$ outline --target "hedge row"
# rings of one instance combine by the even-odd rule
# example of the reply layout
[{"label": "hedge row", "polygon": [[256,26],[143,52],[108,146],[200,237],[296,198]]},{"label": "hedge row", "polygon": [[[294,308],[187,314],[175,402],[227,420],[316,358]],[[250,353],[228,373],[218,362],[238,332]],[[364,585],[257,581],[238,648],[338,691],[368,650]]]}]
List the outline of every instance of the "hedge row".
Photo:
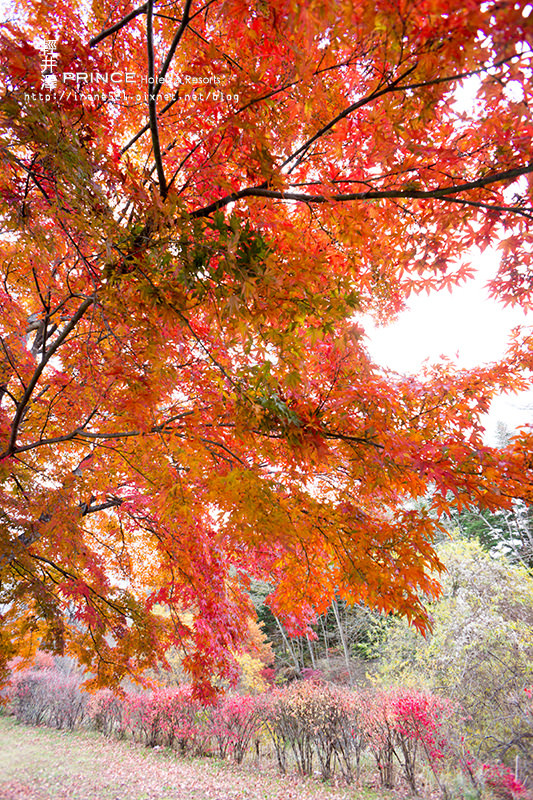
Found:
[{"label": "hedge row", "polygon": [[131,692],[118,696],[109,690],[101,690],[91,695],[82,693],[77,679],[52,668],[17,672],[11,683],[10,702],[12,712],[22,722],[70,729],[84,721],[108,736],[127,736],[148,746],[174,747],[181,753],[214,754],[240,762],[251,749],[258,755],[268,740],[272,743],[281,772],[287,772],[290,754],[299,772],[308,775],[318,771],[324,780],[340,773],[348,782],[358,778],[363,749],[373,756],[382,786],[393,787],[395,769],[399,769],[413,792],[417,792],[421,761],[429,767],[445,796],[447,791],[441,777],[445,770],[460,769],[477,787],[480,773],[485,784],[491,786],[494,795],[505,800],[513,800],[524,794],[524,788],[505,766],[482,766],[462,750],[461,739],[453,733],[458,711],[449,701],[428,693],[412,691],[353,691],[329,684],[306,681],[293,683],[257,696],[226,695],[216,706],[205,707],[194,697],[189,686],[138,693]]}]

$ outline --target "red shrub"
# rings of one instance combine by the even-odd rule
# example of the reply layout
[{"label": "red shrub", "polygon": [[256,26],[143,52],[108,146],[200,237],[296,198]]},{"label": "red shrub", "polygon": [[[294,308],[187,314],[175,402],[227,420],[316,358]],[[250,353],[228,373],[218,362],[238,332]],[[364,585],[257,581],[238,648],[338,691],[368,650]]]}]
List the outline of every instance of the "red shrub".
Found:
[{"label": "red shrub", "polygon": [[382,784],[389,787],[393,785],[393,771],[394,759],[402,766],[404,776],[412,789],[416,793],[416,777],[417,757],[422,752],[436,775],[439,764],[450,752],[447,737],[447,723],[454,711],[454,705],[450,701],[432,694],[410,690],[400,690],[392,692],[376,692],[372,697],[364,713],[364,724],[369,743],[377,764]]},{"label": "red shrub", "polygon": [[490,787],[495,797],[504,800],[514,800],[526,796],[526,789],[522,783],[516,778],[510,769],[502,765],[483,765],[483,776],[485,784]]}]

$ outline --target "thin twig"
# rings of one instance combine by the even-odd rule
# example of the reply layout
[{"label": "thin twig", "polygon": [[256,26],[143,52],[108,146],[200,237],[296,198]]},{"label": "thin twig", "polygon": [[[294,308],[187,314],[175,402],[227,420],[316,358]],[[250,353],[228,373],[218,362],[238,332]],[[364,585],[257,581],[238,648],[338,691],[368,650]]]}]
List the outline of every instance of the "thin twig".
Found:
[{"label": "thin twig", "polygon": [[93,47],[106,38],[119,30],[140,14],[147,12],[147,3],[134,10],[127,15],[117,23],[101,32],[101,33],[89,41],[89,46]]},{"label": "thin twig", "polygon": [[189,14],[192,0],[186,0],[180,25],[175,35],[158,77],[158,82],[154,89],[156,97],[162,87],[165,76],[170,66],[172,59],[190,20]]},{"label": "thin twig", "polygon": [[312,144],[323,136],[330,130],[340,121],[351,115],[354,111],[386,94],[393,92],[399,88],[403,88],[398,86],[401,81],[416,69],[419,64],[415,63],[388,85],[381,89],[374,90],[371,94],[361,98],[347,107],[320,129],[289,156],[285,160],[281,165],[281,169],[286,166],[292,161],[295,160],[288,172],[290,173],[301,161]]}]

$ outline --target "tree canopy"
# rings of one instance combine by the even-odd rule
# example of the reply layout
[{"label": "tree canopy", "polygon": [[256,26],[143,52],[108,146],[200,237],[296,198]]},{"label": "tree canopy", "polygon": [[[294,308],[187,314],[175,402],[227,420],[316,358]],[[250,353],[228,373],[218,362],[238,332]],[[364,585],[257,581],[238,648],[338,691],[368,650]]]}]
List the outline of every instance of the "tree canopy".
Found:
[{"label": "tree canopy", "polygon": [[[484,446],[482,418],[495,392],[527,387],[532,358],[530,339],[517,333],[504,360],[465,372],[445,363],[418,377],[389,374],[369,359],[359,318],[370,313],[382,322],[395,316],[413,291],[441,291],[469,278],[468,249],[498,244],[502,262],[490,290],[504,302],[532,303],[531,18],[527,1],[367,0],[334,3],[323,0],[149,0],[145,3],[24,0],[3,27],[1,58],[4,87],[2,100],[0,434],[0,652],[7,659],[37,646],[74,654],[104,684],[138,672],[177,646],[200,690],[234,670],[234,653],[247,634],[249,579],[266,580],[274,587],[268,603],[291,631],[299,632],[336,597],[403,614],[419,629],[428,625],[423,600],[438,594],[435,515],[469,502],[492,509],[531,497],[531,439],[524,432],[501,451]],[[432,510],[413,504],[432,487]],[[460,88],[476,93],[466,113]]]}]

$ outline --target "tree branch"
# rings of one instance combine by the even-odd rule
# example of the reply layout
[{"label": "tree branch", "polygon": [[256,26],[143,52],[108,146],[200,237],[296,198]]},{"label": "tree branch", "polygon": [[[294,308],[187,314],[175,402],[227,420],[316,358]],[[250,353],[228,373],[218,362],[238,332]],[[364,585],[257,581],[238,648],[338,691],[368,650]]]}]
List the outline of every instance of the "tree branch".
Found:
[{"label": "tree branch", "polygon": [[346,108],[321,128],[311,137],[299,147],[289,156],[285,160],[281,165],[281,169],[286,166],[295,159],[296,160],[289,170],[289,174],[299,164],[307,151],[313,143],[319,139],[336,125],[340,121],[344,119],[363,106],[372,102],[380,97],[396,90],[399,88],[403,90],[403,87],[398,87],[398,83],[406,77],[416,69],[417,64],[415,64],[382,89],[378,89],[355,102]]},{"label": "tree branch", "polygon": [[[39,447],[72,441],[78,438],[95,440],[100,439],[104,440],[137,437],[146,433],[151,434],[155,434],[163,432],[167,427],[177,420],[193,415],[195,411],[187,411],[173,416],[161,423],[153,427],[147,432],[138,430],[109,432],[88,431],[78,428],[65,435],[43,439],[18,447],[14,447],[9,455],[19,454]],[[8,453],[0,454],[0,458],[6,456]]]},{"label": "tree branch", "polygon": [[[17,552],[21,547],[26,549],[40,538],[41,534],[39,523],[42,525],[50,522],[52,518],[52,514],[48,513],[42,513],[36,523],[31,523],[29,530],[24,532],[11,541],[9,552],[7,549],[0,557],[0,569],[3,565],[11,563],[17,556]],[[121,498],[114,496],[109,496],[108,500],[102,503],[95,505],[80,504],[79,510],[82,518],[87,515],[111,508],[118,507],[124,502]]]},{"label": "tree branch", "polygon": [[[187,2],[184,11],[179,30],[177,32],[166,60],[160,73],[157,87],[154,87],[154,93],[156,97],[163,85],[163,79],[167,71],[176,48],[179,43],[186,28],[193,19],[208,7],[211,3],[209,2],[190,17],[189,13],[192,1]],[[142,136],[151,129],[149,123],[141,128],[130,140],[127,144],[122,147],[120,154],[122,155]],[[179,90],[176,90],[174,99],[168,102],[161,110],[160,115],[165,113],[179,100]],[[158,14],[153,14],[156,16],[165,16]]]},{"label": "tree branch", "polygon": [[[427,190],[409,189],[395,189],[373,190],[343,194],[317,195],[295,192],[285,192],[266,188],[262,186],[248,187],[215,201],[208,206],[191,212],[193,218],[207,216],[217,210],[231,203],[247,197],[261,197],[286,201],[294,201],[312,204],[324,204],[334,202],[362,201],[366,200],[403,198],[410,199],[440,199],[454,201],[451,195],[457,194],[488,186],[493,184],[511,180],[526,174],[533,173],[533,161],[528,164],[501,172],[494,173],[473,181],[450,186]],[[496,208],[507,210],[517,214],[521,209],[501,206]],[[460,197],[456,202],[463,202]],[[492,207],[487,203],[487,208]]]},{"label": "tree branch", "polygon": [[522,56],[522,54],[515,54],[478,69],[446,76],[441,76],[435,79],[407,84],[399,85],[401,81],[416,69],[416,63],[385,87],[374,91],[354,103],[345,109],[316,133],[283,162],[282,168],[292,161],[296,156],[301,155],[291,167],[289,173],[299,164],[312,143],[320,138],[340,121],[348,116],[361,107],[370,103],[382,96],[389,93],[411,91],[415,89],[428,87],[460,80],[489,71]]},{"label": "tree branch", "polygon": [[93,47],[95,46],[106,38],[119,30],[140,14],[146,13],[147,9],[147,2],[128,14],[117,23],[101,32],[101,33],[89,41],[89,46]]},{"label": "tree branch", "polygon": [[[129,149],[133,146],[138,139],[150,130],[150,122],[145,125],[130,139],[128,143],[121,148],[120,153],[121,157]],[[176,90],[174,99],[171,100],[162,108],[160,113],[162,114],[169,110],[179,99],[179,90]]]},{"label": "tree branch", "polygon": [[49,348],[36,368],[30,381],[22,397],[18,403],[11,429],[10,439],[6,450],[0,454],[0,460],[5,457],[13,454],[16,450],[15,445],[19,428],[26,407],[45,367],[73,329],[86,312],[95,301],[95,297],[88,297],[80,306],[69,322],[55,341]]},{"label": "tree branch", "polygon": [[83,504],[80,506],[81,510],[81,515],[82,517],[87,515],[111,508],[120,506],[125,501],[117,496],[111,497],[105,502],[95,505],[89,505]]},{"label": "tree branch", "polygon": [[190,16],[189,14],[192,0],[186,0],[180,25],[175,35],[158,77],[158,82],[156,87],[154,87],[155,95],[157,96],[163,84],[164,78],[170,66],[172,59],[190,20]]},{"label": "tree branch", "polygon": [[533,208],[529,209],[525,209],[518,206],[509,206],[499,205],[477,201],[470,200],[462,198],[444,197],[439,198],[444,202],[455,203],[463,205],[468,205],[473,207],[496,211],[508,212],[533,220]]},{"label": "tree branch", "polygon": [[153,37],[153,10],[154,0],[148,0],[147,7],[147,22],[146,26],[147,38],[148,72],[148,96],[149,118],[153,149],[158,178],[161,197],[164,199],[168,192],[164,171],[161,152],[157,119],[157,112],[156,101],[157,93],[155,87],[155,61]]}]

